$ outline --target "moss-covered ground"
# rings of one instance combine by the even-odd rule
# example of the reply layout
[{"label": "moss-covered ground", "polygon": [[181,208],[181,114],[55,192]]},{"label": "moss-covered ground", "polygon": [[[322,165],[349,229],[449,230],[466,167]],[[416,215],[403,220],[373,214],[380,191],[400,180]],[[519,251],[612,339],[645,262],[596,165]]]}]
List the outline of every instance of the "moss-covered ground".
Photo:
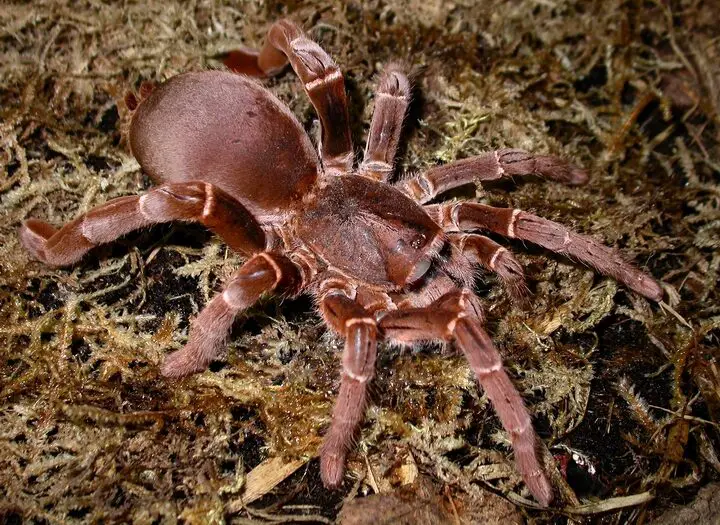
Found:
[{"label": "moss-covered ground", "polygon": [[[720,336],[720,37],[717,1],[415,0],[277,2],[48,0],[0,5],[0,521],[10,523],[274,523],[289,522],[400,523],[554,522],[645,523],[672,506],[690,501],[701,488],[720,477],[720,372],[716,361]],[[36,216],[59,226],[109,199],[144,191],[150,185],[123,143],[125,92],[184,71],[221,67],[213,57],[241,45],[259,46],[271,22],[288,15],[297,21],[334,56],[346,74],[356,147],[360,153],[371,115],[373,86],[382,65],[400,58],[414,71],[415,92],[400,169],[412,171],[504,146],[567,156],[590,170],[591,182],[581,188],[540,181],[500,182],[461,194],[486,202],[530,210],[613,244],[665,284],[665,303],[654,305],[583,266],[523,243],[509,243],[525,266],[533,295],[527,310],[515,308],[491,274],[476,284],[486,303],[488,325],[536,421],[557,492],[553,510],[537,510],[515,470],[506,436],[461,357],[446,349],[426,347],[411,352],[382,347],[371,401],[343,489],[330,493],[320,483],[316,453],[336,394],[339,342],[327,334],[309,300],[265,300],[236,322],[227,359],[184,381],[165,381],[157,370],[164,355],[184,345],[190,321],[242,260],[199,226],[161,225],[99,248],[71,269],[53,269],[28,259],[16,236],[21,220]],[[315,114],[291,71],[267,82],[315,136]]]}]

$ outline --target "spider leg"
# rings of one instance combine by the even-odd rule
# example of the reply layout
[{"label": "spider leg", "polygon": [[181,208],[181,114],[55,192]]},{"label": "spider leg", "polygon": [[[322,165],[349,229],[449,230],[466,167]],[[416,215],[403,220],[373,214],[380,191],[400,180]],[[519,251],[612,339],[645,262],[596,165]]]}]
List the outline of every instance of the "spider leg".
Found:
[{"label": "spider leg", "polygon": [[530,416],[517,390],[504,370],[500,356],[491,339],[483,329],[475,297],[468,289],[450,292],[427,307],[396,310],[388,313],[379,321],[380,332],[384,337],[406,343],[428,340],[455,341],[465,355],[478,381],[486,393],[506,431],[510,434],[518,469],[531,492],[538,501],[547,506],[552,499],[552,488],[540,464],[535,448],[537,438],[533,428]]},{"label": "spider leg", "polygon": [[252,256],[231,278],[222,292],[214,297],[193,321],[187,344],[183,348],[168,355],[161,366],[161,374],[167,377],[180,377],[204,370],[221,351],[237,314],[251,306],[265,293],[277,290],[292,294],[301,288],[302,283],[301,272],[287,257],[278,254],[264,252]]},{"label": "spider leg", "polygon": [[356,430],[364,415],[368,382],[373,378],[376,358],[377,330],[375,319],[366,309],[339,290],[330,290],[322,299],[320,308],[323,315],[333,329],[345,337],[340,388],[333,412],[331,424],[326,436],[320,453],[321,463],[321,477],[325,486],[331,489],[339,486],[342,480],[347,452],[351,447]]},{"label": "spider leg", "polygon": [[437,207],[437,217],[445,231],[463,231],[475,229],[485,229],[505,236],[529,241],[555,252],[574,258],[597,269],[600,273],[611,276],[631,289],[647,298],[657,301],[662,299],[663,291],[655,279],[626,262],[616,250],[606,246],[591,237],[576,233],[557,223],[534,215],[518,209],[498,208],[471,202],[460,202]]},{"label": "spider leg", "polygon": [[155,224],[177,220],[198,221],[219,235],[234,250],[247,255],[265,250],[265,235],[259,224],[244,206],[225,192],[209,183],[199,182],[186,182],[166,185],[151,190],[142,196],[130,196],[113,199],[70,222],[58,230],[46,222],[35,219],[26,220],[20,228],[20,238],[26,249],[36,258],[48,264],[59,266],[69,265],[78,261],[91,249],[97,245],[110,242],[132,231]]},{"label": "spider leg", "polygon": [[308,38],[299,26],[289,20],[282,20],[273,24],[269,30],[266,42],[260,51],[241,49],[228,53],[224,61],[230,69],[243,74],[258,77],[276,75],[289,63],[303,83],[305,90],[319,117],[322,125],[321,152],[323,163],[326,169],[331,170],[349,171],[352,167],[353,153],[343,75],[335,62],[319,45]]},{"label": "spider leg", "polygon": [[376,91],[374,111],[367,141],[363,162],[360,168],[360,174],[385,182],[392,176],[395,158],[402,129],[402,125],[410,102],[411,93],[409,80],[398,64],[392,63],[385,68]]},{"label": "spider leg", "polygon": [[526,297],[529,291],[526,284],[522,267],[519,262],[509,250],[487,237],[476,234],[449,234],[448,237],[473,264],[478,264],[497,274],[502,281],[506,289],[514,301],[521,303],[525,302]]},{"label": "spider leg", "polygon": [[428,202],[438,195],[448,190],[470,183],[496,180],[501,178],[525,175],[537,175],[571,184],[581,184],[587,181],[588,176],[585,171],[555,156],[537,155],[516,149],[501,149],[447,164],[433,167],[413,178],[399,182],[400,189],[421,203]]}]

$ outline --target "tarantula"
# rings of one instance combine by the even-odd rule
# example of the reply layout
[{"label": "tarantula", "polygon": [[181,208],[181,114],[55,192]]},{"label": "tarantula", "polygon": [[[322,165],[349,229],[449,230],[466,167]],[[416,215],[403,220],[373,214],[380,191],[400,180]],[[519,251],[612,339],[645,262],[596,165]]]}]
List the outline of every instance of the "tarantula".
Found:
[{"label": "tarantula", "polygon": [[[457,342],[512,440],[518,470],[535,498],[546,506],[552,500],[552,488],[537,456],[535,431],[521,397],[504,370],[499,353],[483,327],[482,307],[472,288],[476,264],[498,274],[515,299],[527,293],[522,268],[510,251],[489,238],[469,231],[481,230],[528,241],[591,265],[649,299],[660,301],[663,292],[655,280],[623,260],[614,250],[551,221],[517,209],[503,209],[467,201],[427,204],[440,194],[458,186],[529,173],[576,185],[587,180],[586,172],[554,156],[540,156],[514,149],[503,149],[432,168],[414,177],[391,182],[401,129],[411,96],[410,83],[401,66],[389,65],[380,78],[363,162],[355,169],[343,75],[333,60],[292,21],[275,22],[261,51],[242,49],[226,55],[229,70],[179,74],[153,90],[143,88],[125,100],[133,115],[129,130],[129,146],[143,169],[159,186],[144,194],[113,199],[57,230],[46,222],[29,218],[20,229],[21,241],[34,257],[53,266],[73,265],[92,248],[137,229],[174,220],[199,221],[248,259],[193,321],[186,347],[167,356],[160,370],[165,377],[176,378],[204,370],[222,351],[235,317],[265,294],[312,294],[327,325],[345,339],[339,394],[320,455],[322,480],[329,489],[342,482],[345,460],[364,412],[368,384],[374,374],[378,339],[410,344],[421,341]],[[321,122],[321,142],[316,149],[291,111],[253,78],[277,74],[289,63],[300,78]]]}]

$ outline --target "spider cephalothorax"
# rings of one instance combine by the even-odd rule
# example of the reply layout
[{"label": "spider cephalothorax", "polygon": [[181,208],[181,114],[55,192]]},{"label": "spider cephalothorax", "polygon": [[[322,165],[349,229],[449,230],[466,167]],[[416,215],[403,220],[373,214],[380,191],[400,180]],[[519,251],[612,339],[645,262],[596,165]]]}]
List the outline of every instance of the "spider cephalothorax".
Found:
[{"label": "spider cephalothorax", "polygon": [[[537,156],[518,150],[500,150],[431,169],[412,178],[392,183],[393,163],[410,95],[409,83],[400,66],[390,65],[381,76],[363,162],[354,170],[343,76],[331,58],[290,21],[274,23],[262,52],[239,51],[228,54],[227,63],[235,72],[210,71],[178,75],[154,90],[142,89],[140,102],[133,95],[126,101],[133,112],[129,135],[130,147],[146,173],[160,186],[141,196],[128,196],[112,200],[57,230],[43,221],[28,219],[20,230],[23,244],[37,259],[56,266],[74,264],[90,249],[139,228],[174,220],[198,221],[217,233],[230,247],[249,258],[194,321],[186,347],[166,357],[161,369],[164,376],[177,377],[204,370],[222,349],[235,317],[265,293],[312,294],[326,323],[345,339],[339,395],[321,453],[321,475],[328,488],[341,484],[345,459],[364,410],[367,386],[373,375],[378,339],[408,343],[427,340],[455,342],[464,353],[512,441],[519,470],[533,495],[545,505],[552,500],[552,489],[536,453],[536,438],[527,409],[503,368],[499,354],[483,328],[480,300],[472,291],[473,270],[477,264],[497,273],[515,299],[526,293],[522,269],[512,253],[489,238],[469,231],[482,230],[532,242],[590,265],[656,302],[663,295],[657,282],[624,261],[614,250],[564,227],[521,210],[497,208],[467,201],[426,204],[445,191],[465,184],[517,175],[534,174],[573,184],[586,181],[586,173],[553,156]],[[319,154],[292,112],[250,76],[265,76],[279,72],[289,62],[300,78],[321,120],[322,132]]]}]

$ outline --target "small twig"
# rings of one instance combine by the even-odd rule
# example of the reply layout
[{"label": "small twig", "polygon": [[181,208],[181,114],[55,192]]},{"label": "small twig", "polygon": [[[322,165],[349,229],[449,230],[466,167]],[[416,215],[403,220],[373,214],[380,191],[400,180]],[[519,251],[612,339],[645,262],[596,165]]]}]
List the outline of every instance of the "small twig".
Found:
[{"label": "small twig", "polygon": [[241,497],[237,500],[230,502],[227,507],[228,513],[236,513],[243,509],[246,509],[246,505],[262,497],[269,492],[307,462],[307,459],[299,459],[286,462],[281,457],[276,457],[265,460],[246,475],[245,484],[245,489]]},{"label": "small twig", "polygon": [[654,499],[654,495],[650,492],[644,492],[644,493],[628,496],[612,498],[574,507],[565,507],[560,511],[572,515],[591,515],[603,513],[638,505],[646,503]]},{"label": "small twig", "polygon": [[454,519],[456,525],[460,525],[460,521],[458,513],[456,507],[454,503],[450,489],[448,485],[446,485],[445,488],[445,494],[448,499],[449,502],[453,513]]},{"label": "small twig", "polygon": [[666,363],[661,366],[654,372],[649,374],[645,374],[644,377],[649,378],[655,378],[659,376],[669,368],[673,365],[670,363]]},{"label": "small twig", "polygon": [[659,304],[662,309],[667,311],[675,317],[682,324],[692,330],[693,326],[686,320],[675,310],[668,304],[663,301],[662,300]]},{"label": "small twig", "polygon": [[617,154],[620,150],[627,136],[637,121],[640,115],[651,102],[657,98],[653,92],[649,91],[643,94],[638,100],[633,108],[615,134],[612,138],[608,148],[611,155]]},{"label": "small twig", "polygon": [[373,471],[368,459],[367,455],[364,455],[364,457],[367,469],[367,475],[368,483],[373,490],[375,494],[379,494],[380,492],[379,488],[376,481]]},{"label": "small twig", "polygon": [[541,336],[531,328],[524,322],[522,322],[522,325],[534,336],[538,343],[543,349],[548,350],[550,347],[542,341]]},{"label": "small twig", "polygon": [[609,434],[611,429],[611,422],[613,414],[615,399],[613,398],[610,403],[608,415],[608,417],[606,429],[606,434]]},{"label": "small twig", "polygon": [[685,414],[681,414],[680,412],[671,410],[666,408],[654,405],[648,405],[649,407],[663,411],[671,414],[681,419],[707,424],[708,424],[717,428],[720,428],[720,424],[698,417]]},{"label": "small twig", "polygon": [[[333,521],[323,516],[317,515],[288,514],[286,515],[275,515],[259,510],[247,508],[246,511],[252,516],[256,516],[273,523],[297,523],[301,522],[322,523],[330,525],[334,523]],[[242,520],[239,522],[252,523],[258,523],[255,521],[250,521]]]},{"label": "small twig", "polygon": [[527,499],[514,492],[510,491],[506,495],[507,499],[516,504],[529,508],[540,510],[553,510],[543,506],[533,501]]}]

